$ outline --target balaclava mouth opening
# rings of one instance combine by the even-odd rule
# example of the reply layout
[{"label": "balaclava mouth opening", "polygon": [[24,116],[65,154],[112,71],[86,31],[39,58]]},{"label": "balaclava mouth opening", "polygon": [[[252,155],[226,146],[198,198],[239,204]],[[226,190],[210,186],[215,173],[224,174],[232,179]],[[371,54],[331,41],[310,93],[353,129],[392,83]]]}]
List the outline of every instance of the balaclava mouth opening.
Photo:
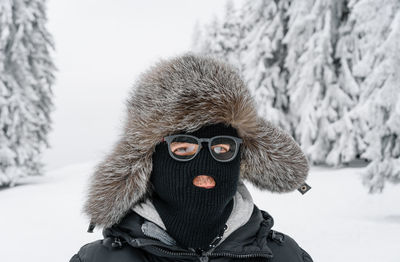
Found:
[{"label": "balaclava mouth opening", "polygon": [[[168,233],[184,248],[200,248],[207,250],[212,240],[223,232],[225,224],[231,213],[233,206],[233,198],[236,193],[240,170],[240,148],[235,158],[228,162],[219,162],[213,158],[206,143],[202,144],[202,148],[196,157],[190,161],[182,162],[174,159],[169,155],[167,142],[163,142],[156,145],[152,158],[153,167],[150,179],[154,189],[152,199],[154,205],[165,225]],[[220,135],[228,135],[238,137],[237,129],[221,123],[204,126],[194,132],[188,133],[183,132],[179,134],[189,134],[201,138],[209,138]],[[205,175],[213,177],[216,183],[213,188],[205,188],[194,186],[193,179],[199,175]]]}]

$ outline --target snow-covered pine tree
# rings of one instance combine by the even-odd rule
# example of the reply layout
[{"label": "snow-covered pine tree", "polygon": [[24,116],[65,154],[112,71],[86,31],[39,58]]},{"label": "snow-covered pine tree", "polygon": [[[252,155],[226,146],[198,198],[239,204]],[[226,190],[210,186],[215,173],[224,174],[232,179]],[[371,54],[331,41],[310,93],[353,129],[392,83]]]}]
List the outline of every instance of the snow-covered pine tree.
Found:
[{"label": "snow-covered pine tree", "polygon": [[305,0],[303,1],[293,1],[288,11],[289,17],[289,29],[284,39],[288,49],[288,53],[285,63],[289,73],[288,91],[290,98],[290,114],[293,126],[296,127],[295,136],[312,163],[325,163],[336,142],[337,134],[331,125],[338,120],[343,107],[350,103],[350,97],[344,92],[339,84],[333,55],[337,40],[336,28],[338,27],[341,11],[339,7],[342,1],[320,0]]},{"label": "snow-covered pine tree", "polygon": [[53,41],[45,26],[47,18],[46,17],[45,0],[34,0],[28,1],[15,0],[11,1],[0,1],[0,186],[14,186],[20,177],[41,174],[43,165],[40,159],[41,153],[44,147],[48,146],[47,135],[51,127],[50,114],[53,107],[51,87],[54,81],[54,75],[55,67],[51,59],[50,50],[53,46]]},{"label": "snow-covered pine tree", "polygon": [[[192,50],[197,53],[209,55],[222,59],[234,65],[240,66],[237,49],[239,49],[240,29],[238,19],[234,5],[233,0],[227,0],[225,7],[225,14],[221,24],[218,18],[214,16],[210,24],[205,25],[203,30],[197,23],[194,30],[195,32],[192,39]],[[238,66],[237,70],[241,70]]]},{"label": "snow-covered pine tree", "polygon": [[219,40],[220,24],[218,17],[214,15],[210,23],[205,24],[203,28],[198,24],[195,25],[194,32],[192,39],[191,49],[193,52],[205,55],[213,55],[217,57],[222,58],[220,46],[217,44]]},{"label": "snow-covered pine tree", "polygon": [[326,157],[326,164],[337,166],[344,164],[345,165],[352,161],[360,158],[360,154],[365,146],[360,134],[360,128],[352,115],[351,111],[358,103],[360,88],[351,71],[354,46],[351,44],[352,40],[352,22],[348,19],[350,12],[347,1],[348,0],[337,2],[336,8],[339,21],[337,32],[338,36],[338,40],[336,44],[334,55],[336,69],[340,90],[343,91],[333,102],[339,106],[334,106],[338,110],[339,118],[329,126],[334,137],[331,151]]},{"label": "snow-covered pine tree", "polygon": [[225,8],[225,16],[221,25],[219,32],[219,36],[216,43],[218,47],[217,46],[217,50],[220,50],[219,56],[225,59],[239,70],[240,70],[240,60],[238,52],[241,35],[240,23],[236,11],[234,4],[232,0],[227,0]]},{"label": "snow-covered pine tree", "polygon": [[247,85],[252,92],[256,100],[259,114],[275,124],[292,133],[292,131],[286,114],[288,110],[288,97],[286,93],[287,79],[287,72],[284,66],[284,62],[286,55],[286,46],[282,42],[287,29],[287,22],[286,11],[290,2],[289,0],[276,1],[270,0],[246,0],[241,10],[240,17],[242,32],[239,54],[242,72]]},{"label": "snow-covered pine tree", "polygon": [[347,57],[346,69],[352,77],[350,84],[354,86],[353,93],[359,96],[359,103],[349,114],[357,130],[357,145],[362,157],[371,161],[364,174],[364,183],[370,188],[370,192],[382,191],[386,182],[400,183],[400,177],[400,42],[400,2],[396,0],[375,1],[371,0],[351,0],[347,2],[350,13],[347,25],[349,32],[346,39],[345,46],[350,51]]}]

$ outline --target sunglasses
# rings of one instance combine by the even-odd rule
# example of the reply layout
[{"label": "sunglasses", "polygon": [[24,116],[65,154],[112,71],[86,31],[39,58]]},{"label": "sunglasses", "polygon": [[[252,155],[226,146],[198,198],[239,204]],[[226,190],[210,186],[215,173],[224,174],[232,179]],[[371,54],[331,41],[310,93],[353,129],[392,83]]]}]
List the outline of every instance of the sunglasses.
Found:
[{"label": "sunglasses", "polygon": [[211,154],[214,159],[220,162],[228,162],[234,159],[238,152],[239,147],[242,142],[242,139],[236,137],[230,136],[215,136],[211,138],[198,138],[194,136],[190,135],[180,134],[175,135],[167,136],[162,139],[162,142],[166,142],[168,145],[168,150],[171,157],[176,160],[181,161],[188,161],[193,159],[200,151],[202,147],[202,142],[208,142],[208,148]]}]

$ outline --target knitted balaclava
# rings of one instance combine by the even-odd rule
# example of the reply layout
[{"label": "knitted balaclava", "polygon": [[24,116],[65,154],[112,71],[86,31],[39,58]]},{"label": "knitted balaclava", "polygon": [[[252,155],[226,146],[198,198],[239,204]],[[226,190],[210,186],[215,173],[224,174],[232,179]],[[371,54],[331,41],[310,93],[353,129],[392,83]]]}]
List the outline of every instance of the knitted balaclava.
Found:
[{"label": "knitted balaclava", "polygon": [[[153,155],[153,168],[150,180],[154,187],[154,193],[152,199],[154,205],[165,225],[168,233],[184,248],[200,248],[207,250],[211,241],[218,235],[222,233],[226,222],[233,208],[233,197],[236,193],[240,167],[240,147],[235,159],[229,162],[218,162],[212,157],[206,143],[203,143],[203,147],[195,158],[189,161],[181,162],[174,159],[169,155],[167,143],[161,143],[156,145]],[[199,138],[208,138],[219,135],[228,135],[238,137],[236,128],[219,123],[204,126],[192,133],[179,133],[193,135]],[[215,187],[207,189],[193,185],[193,179],[199,175],[211,176],[215,181]]]}]

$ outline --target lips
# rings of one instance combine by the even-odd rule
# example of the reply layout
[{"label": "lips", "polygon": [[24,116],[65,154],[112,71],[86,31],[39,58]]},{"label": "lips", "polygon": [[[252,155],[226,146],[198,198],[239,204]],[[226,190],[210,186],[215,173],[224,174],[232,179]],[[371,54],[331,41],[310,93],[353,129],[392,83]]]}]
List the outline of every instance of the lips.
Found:
[{"label": "lips", "polygon": [[202,175],[197,175],[193,180],[193,185],[197,186],[198,187],[206,188],[207,189],[214,188],[216,184],[214,178],[210,177],[212,176]]}]

